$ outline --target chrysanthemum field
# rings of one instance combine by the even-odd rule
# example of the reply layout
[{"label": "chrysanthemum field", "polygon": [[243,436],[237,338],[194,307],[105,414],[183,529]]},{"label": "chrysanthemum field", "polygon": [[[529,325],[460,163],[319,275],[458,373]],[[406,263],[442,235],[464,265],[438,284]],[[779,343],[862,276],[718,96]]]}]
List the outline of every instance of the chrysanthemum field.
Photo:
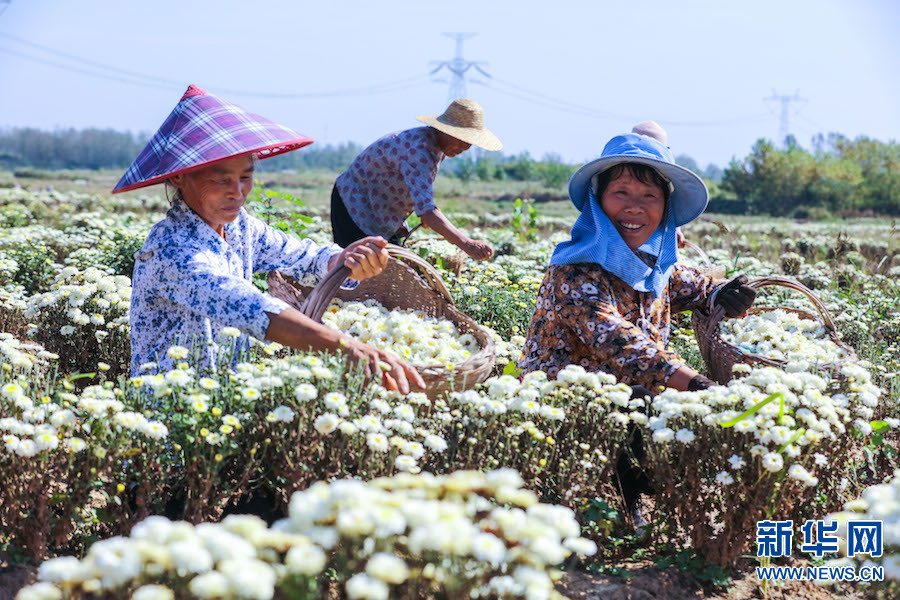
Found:
[{"label": "chrysanthemum field", "polygon": [[[493,375],[482,385],[431,400],[420,392],[403,396],[367,382],[337,356],[293,352],[261,341],[238,356],[226,352],[214,373],[196,370],[189,347],[170,347],[174,370],[129,378],[129,304],[134,253],[167,206],[163,195],[44,191],[0,189],[0,545],[6,561],[36,566],[38,580],[18,593],[21,600],[75,598],[554,598],[568,573],[603,572],[634,558],[683,567],[714,589],[727,588],[729,575],[762,564],[756,553],[757,522],[866,515],[884,522],[884,556],[828,559],[883,565],[886,580],[865,589],[888,598],[900,590],[900,492],[897,482],[900,384],[900,230],[888,220],[812,222],[705,216],[684,230],[730,276],[783,275],[804,283],[822,300],[859,360],[832,371],[818,368],[837,356],[818,331],[781,312],[739,322],[725,332],[735,344],[783,361],[783,367],[738,367],[731,383],[699,392],[666,391],[651,401],[630,400],[630,389],[611,377],[570,366],[551,382],[541,372],[521,376],[516,368],[540,282],[555,244],[567,238],[572,221],[564,210],[549,218],[541,204],[525,219],[521,206],[474,212],[446,211],[458,225],[493,244],[497,255],[487,262],[460,261],[456,247],[419,232],[408,247],[437,266],[458,307],[489,331],[498,348]],[[476,350],[472,340],[395,315],[359,333],[394,345],[401,357],[429,356],[451,365]],[[646,538],[636,536],[614,483],[615,462],[630,428],[643,431],[646,468],[657,489],[646,514],[652,525]],[[672,344],[695,369],[705,371],[687,314],[674,321]],[[756,305],[816,311],[802,294],[765,287]],[[333,327],[374,322],[378,308],[346,304],[327,313]],[[326,212],[295,230],[320,242],[331,242]],[[274,206],[264,216],[291,229],[290,210]],[[700,257],[685,249],[682,260],[703,267]],[[220,344],[227,349],[238,332],[224,330]]]}]

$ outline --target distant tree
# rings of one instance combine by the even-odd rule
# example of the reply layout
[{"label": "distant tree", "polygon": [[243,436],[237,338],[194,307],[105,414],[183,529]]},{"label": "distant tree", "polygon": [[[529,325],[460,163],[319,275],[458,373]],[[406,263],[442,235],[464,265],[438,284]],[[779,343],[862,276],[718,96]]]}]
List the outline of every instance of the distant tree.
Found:
[{"label": "distant tree", "polygon": [[702,177],[712,182],[717,183],[721,182],[723,174],[723,170],[717,165],[710,162],[705,169],[700,173]]},{"label": "distant tree", "polygon": [[681,154],[675,157],[675,163],[690,170],[697,174],[701,174],[701,170],[697,162],[693,158],[685,154]]},{"label": "distant tree", "polygon": [[723,189],[734,193],[739,200],[746,202],[749,212],[756,214],[786,215],[799,206],[809,206],[813,203],[808,191],[815,174],[815,161],[809,153],[796,144],[791,144],[784,150],[776,149],[771,142],[760,138],[755,144],[749,156],[741,160],[734,159],[723,174],[722,183]]}]

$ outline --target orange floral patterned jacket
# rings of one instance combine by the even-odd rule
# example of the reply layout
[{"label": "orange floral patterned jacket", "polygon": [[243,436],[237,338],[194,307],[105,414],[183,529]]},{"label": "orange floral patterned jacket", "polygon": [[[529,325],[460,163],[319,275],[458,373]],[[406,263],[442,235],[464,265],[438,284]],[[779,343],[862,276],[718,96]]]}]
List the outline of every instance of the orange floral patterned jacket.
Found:
[{"label": "orange floral patterned jacket", "polygon": [[589,371],[604,371],[615,375],[619,381],[631,385],[642,385],[651,390],[658,390],[683,362],[682,358],[668,347],[671,314],[687,310],[705,309],[712,294],[725,282],[715,280],[693,268],[676,264],[663,295],[654,300],[650,292],[638,292],[596,263],[567,264],[549,267],[541,286],[520,365],[527,372],[543,369],[552,380],[566,365],[577,364]]}]

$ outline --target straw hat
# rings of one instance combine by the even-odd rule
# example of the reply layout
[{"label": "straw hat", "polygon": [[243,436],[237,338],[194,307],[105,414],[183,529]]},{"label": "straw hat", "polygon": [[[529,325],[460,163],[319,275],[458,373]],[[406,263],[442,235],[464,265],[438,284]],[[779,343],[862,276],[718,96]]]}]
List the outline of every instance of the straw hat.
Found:
[{"label": "straw hat", "polygon": [[460,98],[453,101],[441,116],[427,115],[416,116],[417,120],[437,129],[460,140],[490,151],[496,151],[502,149],[502,144],[494,134],[484,127],[484,112],[481,106],[473,100],[466,98]]},{"label": "straw hat", "polygon": [[255,155],[262,159],[295,150],[312,143],[312,139],[218,98],[195,86],[191,85],[148,144],[141,152],[118,183],[112,193],[119,193],[161,183],[175,175],[198,169],[225,160],[242,156]]},{"label": "straw hat", "polygon": [[665,130],[654,122],[648,121],[636,125],[633,132],[613,137],[604,147],[601,157],[581,167],[572,177],[569,182],[569,196],[576,208],[581,211],[587,198],[588,189],[597,175],[617,164],[626,163],[639,163],[653,167],[669,182],[672,190],[669,201],[672,208],[676,226],[681,226],[697,218],[706,208],[709,197],[707,188],[702,179],[691,171],[675,163],[674,157],[671,151],[665,144],[667,138]]}]

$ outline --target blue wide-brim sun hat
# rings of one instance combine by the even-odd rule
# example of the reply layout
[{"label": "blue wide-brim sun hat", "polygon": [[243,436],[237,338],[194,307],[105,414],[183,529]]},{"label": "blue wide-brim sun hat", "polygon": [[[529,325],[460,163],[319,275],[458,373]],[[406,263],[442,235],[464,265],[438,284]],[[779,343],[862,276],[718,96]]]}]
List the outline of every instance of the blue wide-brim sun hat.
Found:
[{"label": "blue wide-brim sun hat", "polygon": [[682,226],[696,219],[707,208],[709,197],[707,187],[701,178],[689,170],[676,164],[670,149],[652,137],[633,133],[615,136],[604,147],[601,157],[582,166],[569,180],[569,191],[570,199],[578,210],[582,211],[594,176],[618,164],[625,163],[636,163],[645,164],[656,169],[672,185],[669,205],[673,211],[675,226]]}]

